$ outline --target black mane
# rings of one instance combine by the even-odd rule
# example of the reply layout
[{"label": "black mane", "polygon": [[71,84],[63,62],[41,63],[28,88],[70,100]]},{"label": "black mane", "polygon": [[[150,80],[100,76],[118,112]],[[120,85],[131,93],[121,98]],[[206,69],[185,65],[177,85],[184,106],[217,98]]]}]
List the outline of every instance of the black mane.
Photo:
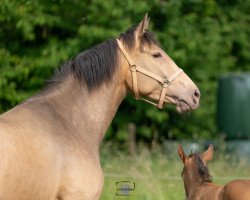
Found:
[{"label": "black mane", "polygon": [[212,182],[212,177],[209,173],[209,170],[208,169],[204,164],[199,154],[196,153],[194,154],[195,158],[196,164],[198,171],[198,173],[202,179],[203,182]]},{"label": "black mane", "polygon": [[[116,39],[110,39],[85,51],[78,54],[74,59],[70,60],[64,64],[57,70],[52,78],[48,82],[48,86],[54,85],[63,81],[65,77],[69,75],[73,75],[80,84],[85,83],[89,92],[107,82],[112,78],[118,67],[118,47]],[[123,40],[126,46],[130,49],[134,47],[135,43],[134,31],[136,30],[136,25],[119,36],[119,39]],[[146,31],[140,39],[141,45],[156,43],[153,34],[148,31]]]},{"label": "black mane", "polygon": [[[119,39],[123,40],[125,43],[128,49],[134,48],[135,44],[135,40],[134,33],[137,27],[138,26],[134,26],[130,28],[124,33],[120,34]],[[140,40],[141,46],[155,44],[159,45],[158,41],[156,40],[154,35],[153,33],[146,30],[140,38]]]},{"label": "black mane", "polygon": [[85,82],[89,91],[93,90],[96,87],[100,86],[104,82],[106,82],[112,78],[117,69],[117,65],[118,61],[117,50],[118,46],[115,39],[110,39],[106,41],[87,50],[78,54],[75,58],[67,62],[58,69],[55,73],[53,77],[49,80],[49,84],[57,83],[62,81],[67,75],[72,74],[81,85],[84,81]]}]

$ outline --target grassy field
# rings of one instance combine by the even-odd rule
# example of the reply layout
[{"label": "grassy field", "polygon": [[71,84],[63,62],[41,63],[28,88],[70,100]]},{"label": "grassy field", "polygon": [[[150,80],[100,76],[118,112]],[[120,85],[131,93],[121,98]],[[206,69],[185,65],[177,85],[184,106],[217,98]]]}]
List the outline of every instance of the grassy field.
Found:
[{"label": "grassy field", "polygon": [[[101,151],[102,157],[101,161],[105,177],[104,188],[101,196],[101,200],[111,200],[115,199],[124,200],[122,199],[131,200],[184,200],[184,189],[182,180],[180,176],[182,169],[182,163],[174,149],[172,156],[164,155],[161,150],[156,148],[153,152],[151,152],[145,148],[142,148],[136,157],[132,157],[127,154],[113,149],[112,151],[105,148]],[[236,178],[250,178],[250,164],[238,160],[231,155],[217,155],[215,151],[215,157],[209,165],[210,174],[214,177],[214,183],[223,184]],[[128,194],[131,196],[117,196],[117,192],[120,194],[117,190],[116,182],[129,181],[132,186],[135,182],[135,189]]]}]

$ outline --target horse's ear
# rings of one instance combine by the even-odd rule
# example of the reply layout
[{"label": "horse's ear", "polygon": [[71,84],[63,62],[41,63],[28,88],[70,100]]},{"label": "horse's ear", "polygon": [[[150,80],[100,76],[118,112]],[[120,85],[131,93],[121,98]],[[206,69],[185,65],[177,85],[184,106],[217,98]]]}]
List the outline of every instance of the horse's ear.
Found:
[{"label": "horse's ear", "polygon": [[202,154],[201,153],[201,157],[205,164],[207,164],[209,160],[210,161],[212,159],[213,155],[213,148],[212,144],[210,144],[207,150]]},{"label": "horse's ear", "polygon": [[135,33],[135,38],[136,42],[139,41],[140,37],[144,34],[147,29],[148,28],[150,19],[148,18],[148,14],[146,13],[142,21],[138,24],[134,33]]},{"label": "horse's ear", "polygon": [[178,148],[178,152],[179,156],[181,159],[183,163],[184,164],[185,164],[186,156],[184,151],[181,145],[179,145]]}]

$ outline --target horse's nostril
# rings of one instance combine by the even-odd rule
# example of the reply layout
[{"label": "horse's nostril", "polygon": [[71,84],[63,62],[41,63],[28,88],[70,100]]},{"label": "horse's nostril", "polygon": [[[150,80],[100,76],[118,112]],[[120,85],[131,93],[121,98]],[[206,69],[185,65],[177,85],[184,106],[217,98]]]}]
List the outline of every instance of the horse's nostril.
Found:
[{"label": "horse's nostril", "polygon": [[195,90],[194,95],[197,99],[198,98],[200,97],[200,93],[199,90]]}]

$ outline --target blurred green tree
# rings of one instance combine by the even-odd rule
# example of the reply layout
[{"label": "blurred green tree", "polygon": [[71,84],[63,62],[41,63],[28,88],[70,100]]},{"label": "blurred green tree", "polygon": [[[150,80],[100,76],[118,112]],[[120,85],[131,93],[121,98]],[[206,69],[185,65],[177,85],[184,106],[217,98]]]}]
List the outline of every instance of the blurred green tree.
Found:
[{"label": "blurred green tree", "polygon": [[199,0],[182,0],[178,1],[172,0],[140,0],[136,1],[128,0],[111,0],[107,1],[99,0],[43,0],[0,0],[0,112],[6,111],[21,101],[27,98],[43,87],[45,80],[51,76],[55,68],[78,53],[108,38],[113,37],[126,30],[130,26],[140,21],[146,11],[151,16],[151,28],[156,34],[164,49],[176,62],[198,85],[202,94],[201,104],[200,108],[188,117],[180,117],[173,108],[168,108],[161,111],[146,104],[135,100],[130,96],[122,104],[108,132],[106,139],[121,142],[125,141],[127,137],[126,131],[128,122],[134,122],[137,126],[137,139],[151,142],[157,133],[157,140],[161,141],[166,138],[201,137],[207,138],[215,136],[217,132],[215,119],[217,78],[224,73],[234,71],[245,71],[250,70],[249,60],[250,44],[249,39],[250,31],[249,27],[250,17],[250,0],[209,0],[205,1]]}]

